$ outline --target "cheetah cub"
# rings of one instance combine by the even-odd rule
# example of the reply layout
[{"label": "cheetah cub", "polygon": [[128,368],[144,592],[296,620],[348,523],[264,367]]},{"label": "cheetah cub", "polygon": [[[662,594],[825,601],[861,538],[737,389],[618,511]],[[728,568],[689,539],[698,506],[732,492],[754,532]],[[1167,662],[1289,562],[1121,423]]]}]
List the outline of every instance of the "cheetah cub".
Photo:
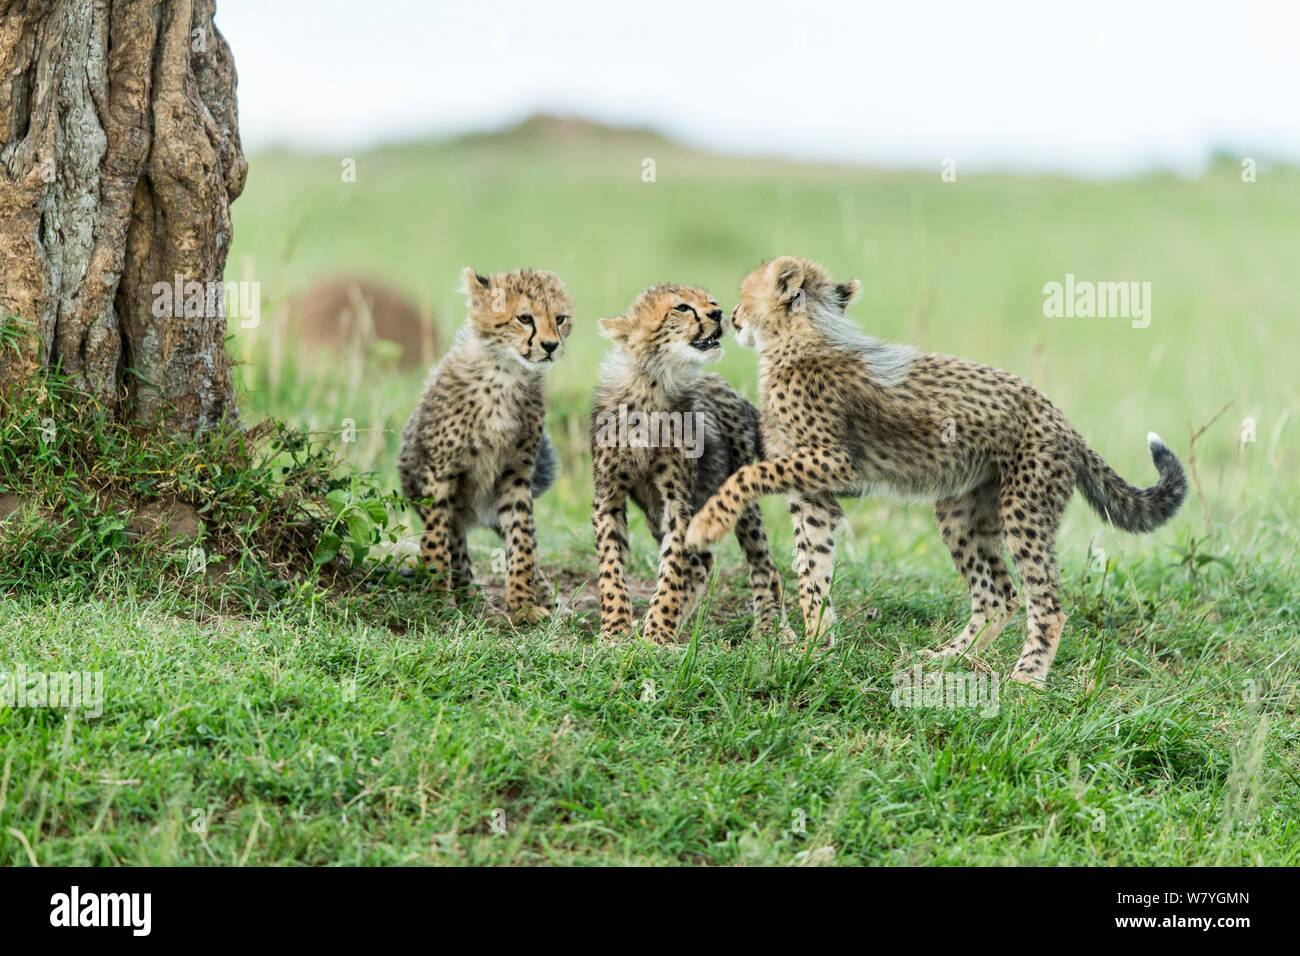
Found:
[{"label": "cheetah cub", "polygon": [[1186,494],[1186,479],[1176,456],[1152,433],[1147,439],[1160,479],[1145,490],[1129,485],[1090,447],[1059,410],[1036,388],[1008,373],[971,362],[884,343],[861,334],[844,313],[860,286],[856,280],[836,284],[818,263],[785,256],[762,265],[745,279],[733,320],[740,342],[759,351],[763,443],[772,459],[742,468],[730,477],[693,520],[687,534],[688,547],[703,548],[720,537],[761,495],[788,493],[796,541],[801,606],[808,634],[823,638],[832,619],[828,606],[835,528],[843,514],[835,496],[885,493],[934,502],[941,535],[972,594],[970,622],[932,655],[944,658],[983,650],[998,636],[1021,603],[1002,557],[1008,544],[1027,600],[1028,633],[1011,679],[1041,686],[1055,656],[1065,616],[1057,596],[1059,577],[1054,545],[1060,518],[1076,486],[1101,517],[1125,531],[1146,533],[1175,514]]},{"label": "cheetah cub", "polygon": [[[643,636],[660,643],[675,642],[680,624],[689,617],[708,578],[713,560],[707,548],[687,548],[684,541],[688,520],[729,474],[754,460],[758,448],[757,411],[718,375],[701,367],[720,358],[724,314],[714,299],[701,289],[662,283],[643,292],[623,315],[599,320],[602,332],[616,344],[602,367],[602,379],[595,394],[590,430],[595,494],[593,520],[599,562],[600,638],[606,642],[631,631],[633,624],[624,574],[628,550],[626,499],[629,495],[641,509],[660,546],[658,580],[644,624]],[[749,563],[756,629],[763,631],[782,625],[780,579],[771,559],[759,509],[754,505],[737,511],[736,535]]]},{"label": "cheetah cub", "polygon": [[535,622],[550,616],[551,588],[535,564],[536,552],[533,499],[553,483],[556,467],[555,452],[544,431],[543,375],[562,354],[571,326],[572,300],[555,273],[525,269],[486,277],[467,267],[461,291],[467,294],[468,318],[449,353],[432,369],[419,403],[404,428],[399,464],[403,494],[414,502],[422,520],[421,557],[449,591],[461,594],[474,584],[465,534],[474,526],[493,527],[506,543],[506,605],[514,622]]}]

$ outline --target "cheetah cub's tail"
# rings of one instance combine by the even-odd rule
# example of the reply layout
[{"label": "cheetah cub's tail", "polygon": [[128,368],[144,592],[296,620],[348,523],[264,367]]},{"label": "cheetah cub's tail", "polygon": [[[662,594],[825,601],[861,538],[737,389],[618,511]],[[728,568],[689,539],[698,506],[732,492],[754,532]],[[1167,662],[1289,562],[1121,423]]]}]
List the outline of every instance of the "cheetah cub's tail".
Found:
[{"label": "cheetah cub's tail", "polygon": [[534,498],[539,496],[552,486],[555,480],[558,468],[556,451],[547,433],[543,430],[536,460],[531,485],[531,492]]},{"label": "cheetah cub's tail", "polygon": [[1146,440],[1159,475],[1158,482],[1147,488],[1138,488],[1128,483],[1096,452],[1081,442],[1081,453],[1076,469],[1077,486],[1090,505],[1101,517],[1120,529],[1135,533],[1151,531],[1165,523],[1176,513],[1187,493],[1187,480],[1179,460],[1155,433],[1150,432]]}]

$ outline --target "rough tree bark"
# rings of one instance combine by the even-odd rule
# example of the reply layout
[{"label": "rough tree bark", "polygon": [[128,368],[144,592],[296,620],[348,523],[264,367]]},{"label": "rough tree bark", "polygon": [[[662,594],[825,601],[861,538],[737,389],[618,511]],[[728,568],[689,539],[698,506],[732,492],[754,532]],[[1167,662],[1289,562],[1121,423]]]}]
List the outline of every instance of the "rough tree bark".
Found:
[{"label": "rough tree bark", "polygon": [[119,420],[152,423],[162,411],[170,428],[190,433],[237,417],[228,359],[225,350],[226,319],[221,297],[203,296],[204,308],[169,309],[159,298],[160,285],[220,284],[231,237],[229,203],[242,192],[247,168],[238,137],[235,67],[229,48],[213,23],[215,0],[0,0],[0,280],[0,317],[15,315],[30,324],[0,356],[0,406],[11,387],[56,366]]}]

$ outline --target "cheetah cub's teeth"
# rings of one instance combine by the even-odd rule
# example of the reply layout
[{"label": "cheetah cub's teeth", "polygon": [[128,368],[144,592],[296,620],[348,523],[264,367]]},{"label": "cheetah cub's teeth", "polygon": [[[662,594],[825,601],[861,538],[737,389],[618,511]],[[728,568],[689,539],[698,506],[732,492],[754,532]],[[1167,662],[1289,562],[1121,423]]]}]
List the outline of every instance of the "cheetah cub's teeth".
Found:
[{"label": "cheetah cub's teeth", "polygon": [[694,348],[700,351],[709,351],[719,347],[722,330],[720,326],[712,332],[707,334],[702,334],[691,340],[690,345]]}]

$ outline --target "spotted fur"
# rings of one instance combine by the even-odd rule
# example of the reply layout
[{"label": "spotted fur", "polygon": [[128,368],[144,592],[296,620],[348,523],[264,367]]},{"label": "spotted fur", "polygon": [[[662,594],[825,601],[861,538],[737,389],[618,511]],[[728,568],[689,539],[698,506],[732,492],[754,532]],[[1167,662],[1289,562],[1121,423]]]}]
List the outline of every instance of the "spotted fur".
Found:
[{"label": "spotted fur", "polygon": [[555,453],[544,431],[543,373],[561,356],[572,325],[572,302],[562,282],[553,273],[528,269],[486,276],[466,268],[462,290],[467,296],[468,318],[451,350],[431,372],[422,396],[405,427],[398,466],[403,490],[422,518],[421,557],[445,588],[461,596],[474,583],[465,534],[474,526],[491,526],[506,543],[506,597],[508,610],[516,621],[538,621],[550,615],[552,590],[537,566],[533,501],[555,478]]},{"label": "spotted fur", "polygon": [[[704,371],[701,365],[721,357],[720,337],[725,316],[715,300],[701,289],[665,284],[644,291],[622,317],[601,320],[601,328],[616,346],[606,360],[592,409],[591,430],[595,495],[593,519],[598,555],[602,639],[609,642],[630,632],[634,624],[624,576],[628,551],[626,500],[629,496],[642,510],[660,546],[658,579],[642,631],[648,639],[663,643],[675,641],[681,624],[688,618],[709,578],[713,558],[707,549],[688,549],[683,542],[688,520],[731,472],[755,459],[758,443],[757,412],[718,375]],[[756,629],[782,628],[780,578],[769,554],[759,508],[755,505],[739,513],[735,534],[749,562]],[[669,413],[702,425],[696,437],[702,446],[630,447],[610,442],[610,422],[631,414]]]},{"label": "spotted fur", "polygon": [[842,513],[835,496],[885,494],[933,502],[940,532],[972,594],[971,619],[963,630],[933,654],[943,658],[981,650],[997,637],[1021,603],[1002,557],[1008,545],[1027,601],[1028,633],[1011,679],[1041,685],[1054,659],[1065,618],[1058,597],[1059,575],[1054,546],[1060,518],[1076,485],[1100,516],[1125,531],[1151,531],[1174,515],[1186,495],[1186,479],[1177,458],[1154,434],[1147,438],[1160,479],[1151,488],[1136,489],[1114,472],[1040,390],[1006,372],[956,358],[886,344],[857,332],[844,312],[860,287],[856,280],[836,284],[816,262],[786,256],[764,264],[746,278],[733,320],[739,339],[759,352],[763,442],[770,460],[739,468],[697,514],[687,532],[687,546],[702,549],[725,534],[740,514],[764,494],[787,493],[794,525],[802,609],[807,632],[828,640],[833,619],[828,603],[835,530]]}]

